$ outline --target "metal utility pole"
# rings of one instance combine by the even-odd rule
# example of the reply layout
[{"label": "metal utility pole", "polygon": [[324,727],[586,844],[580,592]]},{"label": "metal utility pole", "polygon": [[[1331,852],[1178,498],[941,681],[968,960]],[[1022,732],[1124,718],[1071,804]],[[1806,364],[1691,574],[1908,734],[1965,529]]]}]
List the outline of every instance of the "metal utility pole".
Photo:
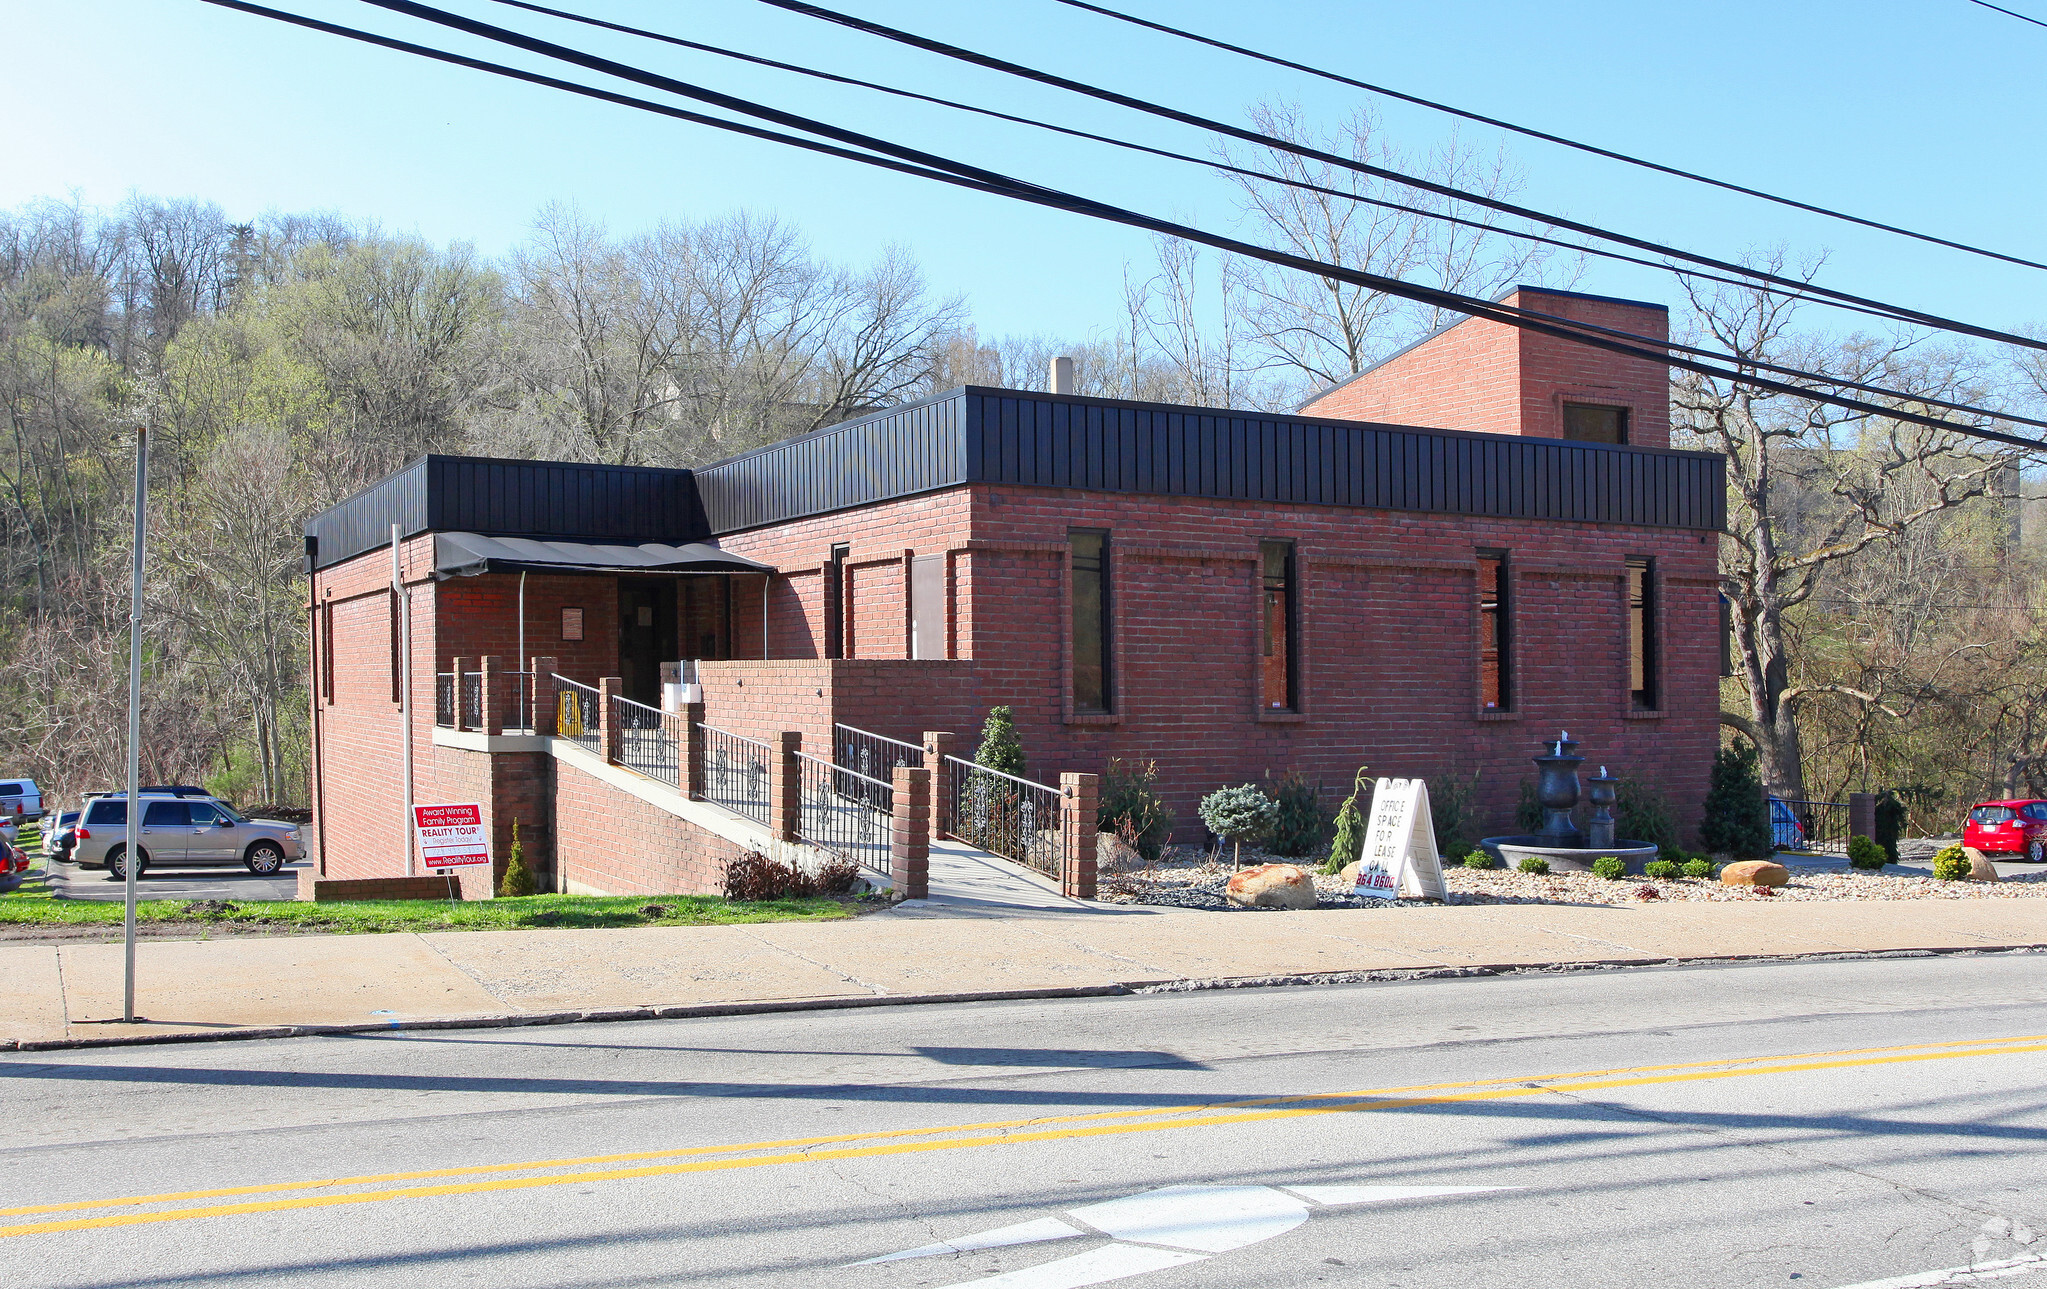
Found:
[{"label": "metal utility pole", "polygon": [[140,866],[139,834],[142,805],[139,799],[139,770],[142,618],[146,528],[147,472],[148,449],[146,427],[137,427],[133,528],[133,549],[129,657],[128,742],[127,752],[124,947],[125,965],[123,1021],[135,1023],[137,885]]},{"label": "metal utility pole", "polygon": [[412,707],[412,660],[409,597],[403,577],[401,525],[394,523],[391,527],[392,564],[392,588],[398,606],[401,737],[403,786],[402,839],[406,857],[406,876],[415,876],[413,840],[414,824],[414,769]]}]

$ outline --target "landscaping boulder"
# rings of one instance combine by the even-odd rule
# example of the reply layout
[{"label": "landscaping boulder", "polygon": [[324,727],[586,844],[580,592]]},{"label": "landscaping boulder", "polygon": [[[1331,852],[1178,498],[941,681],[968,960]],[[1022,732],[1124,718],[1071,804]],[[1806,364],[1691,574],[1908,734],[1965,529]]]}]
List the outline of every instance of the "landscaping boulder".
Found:
[{"label": "landscaping boulder", "polygon": [[1099,874],[1122,873],[1143,870],[1147,863],[1139,851],[1125,842],[1116,833],[1101,832],[1097,834],[1096,851],[1097,870]]},{"label": "landscaping boulder", "polygon": [[1771,861],[1746,861],[1729,864],[1722,869],[1721,878],[1723,884],[1734,886],[1756,886],[1779,887],[1788,884],[1790,876],[1786,867]]},{"label": "landscaping boulder", "polygon": [[1973,847],[1964,847],[1964,852],[1970,862],[1970,869],[1968,880],[1993,882],[2002,880],[1994,865],[1987,855]]},{"label": "landscaping boulder", "polygon": [[1225,894],[1227,900],[1235,906],[1249,908],[1312,909],[1318,905],[1312,876],[1308,870],[1292,864],[1266,864],[1238,872],[1229,880]]}]

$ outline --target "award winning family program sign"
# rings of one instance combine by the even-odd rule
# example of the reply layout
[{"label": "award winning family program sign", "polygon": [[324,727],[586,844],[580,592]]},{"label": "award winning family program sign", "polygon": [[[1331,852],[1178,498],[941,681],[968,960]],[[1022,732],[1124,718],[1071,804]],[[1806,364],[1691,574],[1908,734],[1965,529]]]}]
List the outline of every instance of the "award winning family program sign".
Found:
[{"label": "award winning family program sign", "polygon": [[1390,900],[1404,896],[1448,900],[1437,852],[1425,780],[1379,778],[1376,785],[1354,891],[1361,897]]},{"label": "award winning family program sign", "polygon": [[442,804],[438,805],[414,805],[415,825],[423,865],[430,870],[444,870],[467,865],[492,863],[492,855],[479,804]]}]

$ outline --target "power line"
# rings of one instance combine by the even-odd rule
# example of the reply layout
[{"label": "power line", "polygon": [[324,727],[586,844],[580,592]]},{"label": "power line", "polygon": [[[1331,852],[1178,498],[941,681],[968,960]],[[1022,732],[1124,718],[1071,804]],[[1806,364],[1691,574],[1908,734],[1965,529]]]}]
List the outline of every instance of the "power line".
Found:
[{"label": "power line", "polygon": [[[1668,354],[1653,338],[1631,337],[1639,344],[1587,333],[1579,323],[1545,321],[1546,315],[1292,255],[1019,180],[822,123],[405,0],[370,0],[366,2],[544,55],[889,154],[875,156],[604,91],[237,0],[203,0],[208,3],[392,49],[510,77],[804,149],[1159,233],[1321,276],[1331,276],[1405,298],[1584,345],[1857,412],[2036,451],[2047,450],[2047,443],[1809,389]],[[1884,395],[1908,402],[1919,401],[1907,394],[1887,390]],[[1811,379],[1831,384],[1827,377],[1808,373]]]},{"label": "power line", "polygon": [[[1519,240],[1737,287],[1753,288],[1751,281],[1700,270],[1681,270],[1661,261],[1382,199],[1267,172],[999,111],[994,109],[883,84],[533,3],[528,0],[495,0],[509,7],[807,77],[942,107],[1283,186]],[[1776,290],[1772,295],[1892,321],[1910,321],[1899,308],[1851,304],[1788,290]]]},{"label": "power line", "polygon": [[1984,0],[1970,0],[1970,2],[2031,24],[2047,27],[2047,21],[2008,9]]},{"label": "power line", "polygon": [[[1338,83],[1597,156],[1812,213],[1997,260],[2038,269],[2047,269],[2047,264],[1886,223],[1694,172],[1514,123],[1304,64],[1081,0],[1055,0],[1061,4]],[[1971,0],[2000,12],[2012,13],[1984,0]]]},{"label": "power line", "polygon": [[[1873,300],[1590,225],[1338,155],[991,56],[797,0],[759,0],[763,4],[833,23],[960,61],[1250,142],[1545,224],[1726,271],[1748,278],[1870,307],[1895,311],[1898,317],[1930,327],[2031,348],[2047,349],[2047,343]],[[386,7],[381,0],[365,0]]]}]

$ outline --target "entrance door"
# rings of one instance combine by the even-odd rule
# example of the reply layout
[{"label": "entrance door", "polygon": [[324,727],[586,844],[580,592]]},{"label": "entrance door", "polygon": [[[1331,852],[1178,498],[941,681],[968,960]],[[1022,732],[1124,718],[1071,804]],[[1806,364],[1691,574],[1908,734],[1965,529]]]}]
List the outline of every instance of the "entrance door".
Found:
[{"label": "entrance door", "polygon": [[656,707],[660,701],[660,662],[677,659],[677,623],[674,579],[621,579],[619,583],[619,660],[625,698]]}]

